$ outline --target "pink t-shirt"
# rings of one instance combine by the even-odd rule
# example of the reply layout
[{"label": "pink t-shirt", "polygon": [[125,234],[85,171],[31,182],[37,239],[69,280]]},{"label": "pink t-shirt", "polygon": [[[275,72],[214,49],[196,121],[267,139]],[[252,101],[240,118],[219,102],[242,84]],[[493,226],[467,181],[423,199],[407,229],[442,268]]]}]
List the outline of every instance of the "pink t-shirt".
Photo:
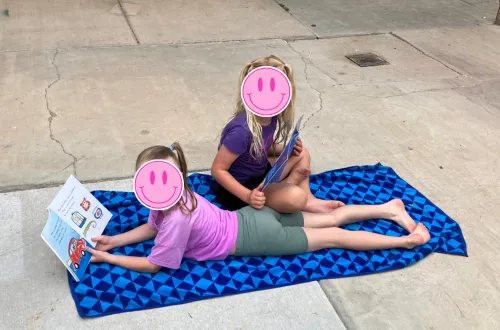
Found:
[{"label": "pink t-shirt", "polygon": [[[147,258],[153,264],[173,269],[178,269],[183,257],[200,261],[209,260],[223,260],[228,256],[235,245],[237,237],[238,228],[236,212],[223,210],[212,204],[201,196],[195,193],[198,205],[192,213],[191,221],[189,215],[183,214],[178,206],[174,206],[163,215],[162,211],[151,210],[149,215],[148,224],[151,229],[158,231],[151,253]],[[191,207],[191,202],[188,197],[187,207]],[[184,198],[190,194],[184,193]]]}]

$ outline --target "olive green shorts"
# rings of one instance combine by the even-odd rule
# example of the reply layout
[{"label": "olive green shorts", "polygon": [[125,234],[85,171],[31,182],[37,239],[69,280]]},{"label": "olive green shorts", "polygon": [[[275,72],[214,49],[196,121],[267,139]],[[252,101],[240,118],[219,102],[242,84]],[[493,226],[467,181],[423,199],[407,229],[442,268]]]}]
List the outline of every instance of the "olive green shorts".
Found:
[{"label": "olive green shorts", "polygon": [[270,208],[265,206],[259,210],[247,206],[237,211],[238,225],[238,234],[235,255],[240,256],[277,256],[302,254],[307,252],[308,244],[307,236],[302,228],[304,224],[304,218],[301,212],[289,214],[281,214]]}]

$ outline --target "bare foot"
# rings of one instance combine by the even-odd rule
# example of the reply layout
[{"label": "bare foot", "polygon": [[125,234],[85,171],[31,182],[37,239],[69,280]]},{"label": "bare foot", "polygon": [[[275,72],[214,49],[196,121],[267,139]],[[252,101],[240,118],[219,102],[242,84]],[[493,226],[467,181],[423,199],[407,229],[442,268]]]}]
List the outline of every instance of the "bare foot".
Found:
[{"label": "bare foot", "polygon": [[310,197],[307,202],[306,206],[304,207],[303,211],[313,213],[328,213],[340,207],[345,205],[343,202],[330,200],[322,200],[315,197]]},{"label": "bare foot", "polygon": [[408,241],[406,247],[409,249],[422,245],[426,243],[430,240],[430,235],[426,227],[421,223],[419,223],[416,227],[416,228],[411,234],[407,236]]},{"label": "bare foot", "polygon": [[297,169],[293,169],[285,180],[285,182],[296,185],[300,184],[303,181],[310,176],[311,172],[311,170],[307,168],[299,168]]},{"label": "bare foot", "polygon": [[387,203],[389,210],[390,215],[389,220],[396,222],[400,226],[407,230],[410,234],[414,231],[417,226],[416,222],[412,219],[406,211],[404,204],[400,199],[396,199]]}]

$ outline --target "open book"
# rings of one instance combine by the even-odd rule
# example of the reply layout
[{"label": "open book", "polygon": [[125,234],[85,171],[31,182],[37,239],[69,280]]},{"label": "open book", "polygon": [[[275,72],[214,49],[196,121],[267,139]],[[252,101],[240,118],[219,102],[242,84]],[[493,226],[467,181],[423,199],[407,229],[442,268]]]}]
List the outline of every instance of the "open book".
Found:
[{"label": "open book", "polygon": [[296,142],[299,137],[299,131],[303,115],[299,119],[296,125],[292,136],[290,140],[283,150],[283,151],[266,176],[263,182],[263,186],[262,191],[266,188],[269,183],[275,183],[279,182],[280,177],[287,162],[292,153],[294,146]]},{"label": "open book", "polygon": [[90,253],[84,250],[86,246],[90,246],[94,249],[96,244],[90,238],[101,235],[112,216],[111,212],[106,209],[74,176],[70,176],[62,188],[48,207],[49,215],[48,220],[42,232],[41,237],[64,264],[76,281],[80,281],[90,261]]}]

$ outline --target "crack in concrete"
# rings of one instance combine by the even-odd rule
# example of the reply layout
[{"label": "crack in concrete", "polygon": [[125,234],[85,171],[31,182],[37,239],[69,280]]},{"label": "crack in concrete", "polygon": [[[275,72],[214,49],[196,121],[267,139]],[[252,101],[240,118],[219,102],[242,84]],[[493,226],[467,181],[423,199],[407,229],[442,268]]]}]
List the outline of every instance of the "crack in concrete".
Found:
[{"label": "crack in concrete", "polygon": [[317,114],[323,110],[323,103],[322,92],[318,89],[314,87],[311,83],[309,79],[308,72],[308,64],[310,64],[317,69],[323,74],[325,75],[335,83],[337,83],[334,79],[316,67],[313,63],[309,63],[309,61],[305,59],[303,55],[301,54],[290,45],[288,41],[285,41],[292,51],[294,51],[301,59],[304,64],[304,68],[303,72],[307,83],[310,87],[312,89],[317,93],[319,101],[319,109],[315,111],[310,115],[306,118],[302,125],[301,129],[305,128],[307,123]]},{"label": "crack in concrete", "polygon": [[490,111],[484,106],[480,100],[477,102],[472,99],[467,95],[463,93],[458,89],[460,88],[453,88],[452,90],[456,91],[457,92],[461,95],[463,96],[473,103],[478,105],[483,108],[486,112],[493,116],[493,117],[500,118],[500,116],[499,116],[494,113]]},{"label": "crack in concrete", "polygon": [[445,63],[425,52],[421,49],[414,45],[410,42],[402,37],[393,32],[389,33],[394,37],[407,44],[422,54],[430,58],[439,63],[445,67],[461,76],[465,76],[463,73],[453,68]]},{"label": "crack in concrete", "polygon": [[24,248],[32,244],[39,239],[37,238],[36,238],[31,241],[25,244],[7,252],[0,255],[0,259],[1,258],[12,253]]},{"label": "crack in concrete", "polygon": [[[289,42],[313,40],[328,40],[345,38],[369,36],[386,35],[391,33],[385,32],[374,32],[372,33],[357,33],[342,35],[326,36],[318,37],[314,35],[275,36],[273,37],[261,37],[242,39],[212,40],[200,40],[176,42],[152,43],[143,44],[143,43],[126,44],[94,45],[79,45],[54,48],[38,48],[37,51],[71,50],[104,49],[120,48],[141,47],[148,48],[166,46],[166,47],[170,46],[175,47],[186,45],[204,45],[234,43],[238,43],[262,41],[280,41]],[[0,54],[9,53],[14,53],[31,52],[33,49],[25,48],[27,49],[5,50],[0,50]]]},{"label": "crack in concrete", "polygon": [[[2,194],[16,192],[31,190],[58,187],[65,183],[62,181],[53,181],[48,183],[34,184],[12,185],[0,186],[0,193]],[[134,175],[125,175],[123,176],[109,177],[105,177],[94,179],[82,180],[78,180],[83,184],[89,184],[113,181],[118,181],[130,179],[134,179]],[[195,173],[210,174],[211,168],[196,168],[188,170],[188,176]],[[70,164],[71,167],[74,164]]]},{"label": "crack in concrete", "polygon": [[458,85],[458,82],[452,82],[454,81],[450,82],[457,87],[455,88],[472,89],[478,87],[483,84],[486,83],[497,81],[500,81],[500,77],[497,77],[488,79],[484,80],[481,80],[475,84],[473,85]]},{"label": "crack in concrete", "polygon": [[61,148],[64,154],[70,156],[73,160],[71,164],[69,165],[73,167],[73,173],[76,177],[76,162],[79,160],[74,155],[66,151],[65,147],[59,140],[55,138],[52,129],[52,124],[53,118],[57,117],[57,114],[51,110],[49,103],[48,97],[48,93],[51,87],[61,80],[61,76],[58,67],[56,63],[56,58],[59,53],[58,48],[54,54],[52,61],[52,64],[56,71],[57,77],[54,81],[49,84],[45,90],[45,94],[46,108],[49,113],[49,119],[48,117],[49,127],[49,133],[50,139],[57,143]]},{"label": "crack in concrete", "polygon": [[315,38],[315,39],[319,39],[319,37],[312,29],[297,18],[290,10],[290,9],[283,4],[276,0],[274,2],[282,9],[286,12],[293,18],[301,25],[307,29]]},{"label": "crack in concrete", "polygon": [[463,317],[465,318],[465,315],[464,314],[458,305],[450,295],[445,291],[444,293],[447,295],[457,308],[462,316]]},{"label": "crack in concrete", "polygon": [[305,128],[307,123],[317,114],[323,110],[323,103],[322,92],[317,89],[310,83],[307,72],[308,66],[307,62],[303,59],[304,65],[304,72],[306,80],[306,81],[311,88],[312,89],[317,93],[319,101],[319,109],[314,112],[309,116],[306,119],[302,125],[301,129]]},{"label": "crack in concrete", "polygon": [[380,98],[387,99],[397,97],[405,96],[418,93],[426,92],[439,91],[452,90],[452,88],[437,88],[435,89],[419,90],[406,93],[404,93],[382,97]]},{"label": "crack in concrete", "polygon": [[[438,91],[451,91],[455,89],[454,87],[447,87],[445,88],[438,88],[430,89],[416,90],[409,92],[391,95],[385,96],[370,95],[366,94],[358,93],[351,93],[343,91],[338,91],[337,89],[336,93],[340,95],[348,95],[354,97],[360,97],[374,99],[386,99],[400,97],[409,95],[413,94],[429,92]],[[356,86],[358,85],[353,85]]]},{"label": "crack in concrete", "polygon": [[120,0],[117,0],[118,4],[123,15],[129,28],[136,43],[136,44],[140,44],[140,42],[137,34],[135,30],[132,26],[131,22],[127,13],[123,5]]}]

